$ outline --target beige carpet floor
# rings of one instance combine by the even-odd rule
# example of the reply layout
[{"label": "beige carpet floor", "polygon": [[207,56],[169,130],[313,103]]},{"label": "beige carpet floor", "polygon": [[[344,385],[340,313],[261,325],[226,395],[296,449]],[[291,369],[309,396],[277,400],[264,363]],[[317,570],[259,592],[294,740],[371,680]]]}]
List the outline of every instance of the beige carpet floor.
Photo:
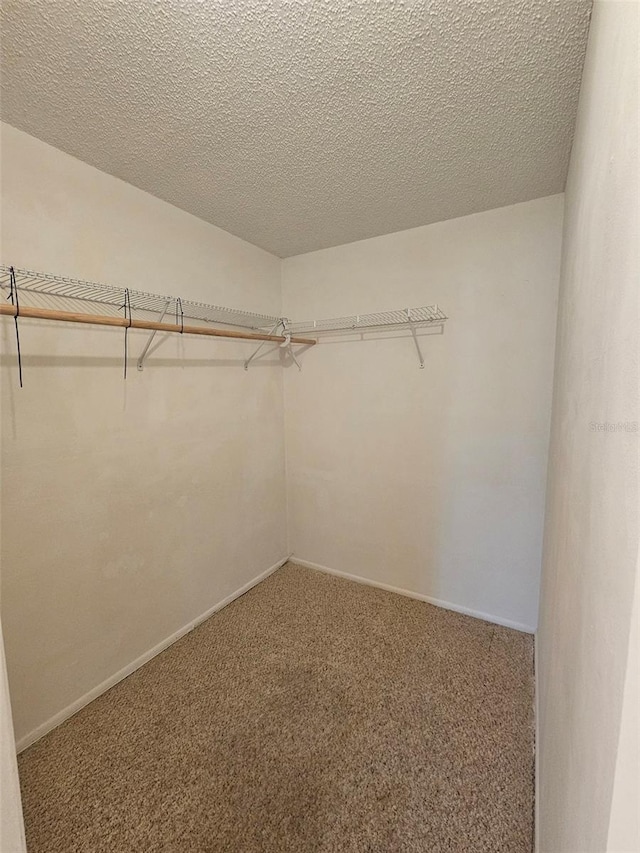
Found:
[{"label": "beige carpet floor", "polygon": [[29,853],[151,853],[282,853],[387,853],[465,853],[531,853],[532,843],[533,780],[532,637],[396,595],[288,564],[24,752],[19,759]]}]

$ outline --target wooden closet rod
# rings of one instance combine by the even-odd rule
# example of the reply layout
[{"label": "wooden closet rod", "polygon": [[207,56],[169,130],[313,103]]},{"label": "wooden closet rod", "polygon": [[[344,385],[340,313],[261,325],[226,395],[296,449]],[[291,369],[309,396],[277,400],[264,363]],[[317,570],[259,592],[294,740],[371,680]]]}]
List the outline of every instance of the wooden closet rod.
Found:
[{"label": "wooden closet rod", "polygon": [[[260,341],[270,341],[282,343],[289,339],[284,336],[258,332],[244,332],[214,328],[202,327],[132,319],[97,315],[84,314],[20,306],[19,317],[94,325],[98,325],[137,329],[183,333],[193,335],[198,335]],[[316,344],[316,340],[303,337],[292,336],[289,342],[311,346]],[[17,311],[13,305],[0,305],[0,315],[15,316]]]}]

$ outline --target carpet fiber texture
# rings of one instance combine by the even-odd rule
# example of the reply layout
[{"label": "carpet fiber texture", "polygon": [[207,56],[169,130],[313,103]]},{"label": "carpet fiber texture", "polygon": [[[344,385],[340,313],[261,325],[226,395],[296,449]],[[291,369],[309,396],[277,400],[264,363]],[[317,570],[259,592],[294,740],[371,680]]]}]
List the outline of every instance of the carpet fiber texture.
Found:
[{"label": "carpet fiber texture", "polygon": [[530,853],[532,844],[533,780],[533,696],[532,637],[397,595],[288,564],[26,750],[19,759],[29,853],[215,853],[388,853]]}]

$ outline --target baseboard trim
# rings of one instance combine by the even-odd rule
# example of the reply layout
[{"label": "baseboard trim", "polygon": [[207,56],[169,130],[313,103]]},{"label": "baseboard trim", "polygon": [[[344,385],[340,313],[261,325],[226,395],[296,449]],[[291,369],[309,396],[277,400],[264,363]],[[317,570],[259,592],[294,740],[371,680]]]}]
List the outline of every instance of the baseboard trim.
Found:
[{"label": "baseboard trim", "polygon": [[533,844],[534,853],[539,853],[540,849],[540,734],[540,716],[539,693],[539,667],[538,644],[538,633],[534,634],[534,752],[534,846]]},{"label": "baseboard trim", "polygon": [[291,557],[287,556],[211,607],[206,611],[169,636],[79,698],[16,742],[16,752],[21,752],[68,719],[106,691],[131,674],[210,617],[240,597],[284,565]]},{"label": "baseboard trim", "polygon": [[471,616],[489,622],[530,634],[535,634],[535,629],[528,625],[499,617],[416,592],[325,566],[299,558],[294,554],[289,558],[292,562],[301,566],[312,569],[398,594],[428,603],[441,608]]}]

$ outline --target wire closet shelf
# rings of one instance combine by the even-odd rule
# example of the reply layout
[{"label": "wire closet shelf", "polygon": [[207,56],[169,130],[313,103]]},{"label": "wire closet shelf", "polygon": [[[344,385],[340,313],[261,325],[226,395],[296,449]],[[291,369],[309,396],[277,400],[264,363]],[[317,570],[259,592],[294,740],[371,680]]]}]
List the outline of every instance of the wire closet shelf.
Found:
[{"label": "wire closet shelf", "polygon": [[361,331],[389,328],[388,329],[412,328],[423,325],[444,323],[448,318],[437,304],[418,308],[410,308],[360,315],[355,315],[322,320],[302,321],[290,323],[287,328],[292,334],[346,331]]},{"label": "wire closet shelf", "polygon": [[[416,331],[418,327],[444,324],[448,316],[436,305],[326,319],[292,322],[286,318],[218,306],[172,296],[164,296],[143,291],[0,265],[0,289],[8,292],[12,305],[0,301],[0,314],[17,316],[150,330],[152,334],[138,360],[138,369],[142,369],[154,335],[159,331],[241,338],[260,341],[260,346],[244,363],[245,370],[257,356],[266,342],[275,342],[286,348],[300,370],[300,365],[292,351],[291,344],[314,345],[321,333],[409,329],[413,337],[422,369],[424,362]],[[76,314],[78,302],[92,305],[92,314]],[[151,319],[133,317],[133,311],[155,316]],[[202,326],[185,325],[185,318],[206,325]],[[61,302],[68,310],[61,310]],[[166,315],[171,322],[163,322]]]},{"label": "wire closet shelf", "polygon": [[[20,294],[32,296],[31,303],[40,307],[58,307],[61,299],[77,300],[114,309],[103,313],[116,313],[123,310],[127,288],[48,274],[24,269],[14,268],[16,284]],[[274,327],[279,321],[278,317],[234,309],[168,296],[159,295],[128,288],[128,296],[132,310],[161,314],[165,313],[170,317],[174,317],[182,311],[184,318],[222,326],[230,326],[260,332]],[[0,265],[0,288],[8,292],[10,287],[10,266]]]}]

